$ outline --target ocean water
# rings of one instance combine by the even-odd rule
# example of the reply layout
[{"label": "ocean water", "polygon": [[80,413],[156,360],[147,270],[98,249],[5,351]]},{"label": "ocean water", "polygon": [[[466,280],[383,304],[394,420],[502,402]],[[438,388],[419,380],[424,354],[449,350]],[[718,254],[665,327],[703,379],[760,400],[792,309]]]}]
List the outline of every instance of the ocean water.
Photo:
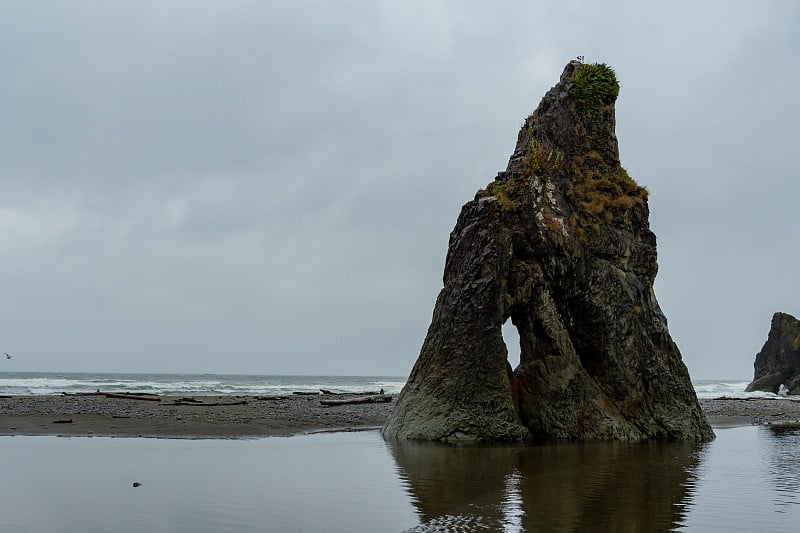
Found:
[{"label": "ocean water", "polygon": [[3,470],[0,479],[0,531],[19,532],[270,532],[528,532],[551,531],[636,532],[685,531],[712,532],[793,532],[800,523],[800,428],[745,427],[717,429],[717,440],[704,444],[678,443],[632,444],[601,442],[522,447],[456,447],[408,442],[385,442],[377,432],[337,433],[251,440],[187,440],[34,437],[0,437]]},{"label": "ocean water", "polygon": [[744,399],[751,398],[787,399],[787,395],[782,393],[778,394],[756,391],[758,392],[744,392],[746,387],[750,382],[750,380],[692,380],[698,398],[705,399],[728,398]]},{"label": "ocean water", "polygon": [[[84,392],[92,392],[98,389],[108,392],[133,392],[169,395],[255,395],[286,394],[295,391],[317,391],[322,388],[337,392],[379,391],[382,387],[387,394],[398,394],[405,383],[406,376],[302,376],[256,375],[182,374],[63,373],[0,372],[0,395],[36,395]],[[737,398],[767,398],[786,399],[785,395],[758,392],[752,393],[743,392],[749,380],[734,379],[730,380],[698,380],[693,382],[698,397],[707,399],[724,397]]]},{"label": "ocean water", "polygon": [[131,392],[167,395],[257,395],[286,394],[295,391],[318,391],[322,388],[337,392],[379,391],[382,387],[389,394],[399,393],[405,382],[405,377],[387,376],[292,376],[268,375],[173,374],[74,373],[0,372],[0,395],[39,395],[84,392],[93,392],[99,389],[105,392]]}]

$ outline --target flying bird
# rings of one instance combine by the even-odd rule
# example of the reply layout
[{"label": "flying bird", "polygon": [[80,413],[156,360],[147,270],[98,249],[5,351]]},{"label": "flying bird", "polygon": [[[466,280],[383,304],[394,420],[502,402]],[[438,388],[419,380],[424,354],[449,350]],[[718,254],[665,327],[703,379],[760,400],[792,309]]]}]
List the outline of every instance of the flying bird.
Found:
[{"label": "flying bird", "polygon": [[4,354],[6,357],[6,359],[10,359],[14,356],[9,355],[9,354],[4,352]]}]

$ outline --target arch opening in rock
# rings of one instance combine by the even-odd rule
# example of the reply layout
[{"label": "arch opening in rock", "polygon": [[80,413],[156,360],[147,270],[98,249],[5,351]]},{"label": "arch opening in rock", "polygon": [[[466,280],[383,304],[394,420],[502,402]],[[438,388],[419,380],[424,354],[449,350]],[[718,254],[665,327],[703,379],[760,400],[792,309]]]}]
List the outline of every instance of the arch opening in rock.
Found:
[{"label": "arch opening in rock", "polygon": [[513,324],[510,318],[502,325],[502,335],[507,351],[507,357],[512,369],[516,369],[520,363],[520,355],[521,349],[520,336],[517,327]]}]

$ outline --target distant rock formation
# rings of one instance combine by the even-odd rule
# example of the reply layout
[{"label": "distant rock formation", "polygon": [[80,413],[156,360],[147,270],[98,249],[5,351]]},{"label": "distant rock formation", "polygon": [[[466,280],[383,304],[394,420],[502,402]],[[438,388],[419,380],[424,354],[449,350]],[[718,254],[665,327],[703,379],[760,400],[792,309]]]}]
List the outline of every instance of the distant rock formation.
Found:
[{"label": "distant rock formation", "polygon": [[[620,165],[613,107],[619,87],[614,71],[603,64],[568,63],[559,82],[545,95],[536,111],[525,120],[506,170],[463,207],[450,239],[442,288],[421,353],[383,431],[386,437],[458,442],[488,442],[536,439],[711,439],[714,435],[700,408],[686,368],[652,290],[656,271],[656,236],[649,230],[647,191],[635,183]],[[512,371],[500,327],[510,318],[520,334],[521,363]]]},{"label": "distant rock formation", "polygon": [[767,340],[756,357],[754,365],[754,379],[746,388],[746,392],[760,391],[778,393],[782,384],[786,387],[786,394],[796,395],[800,394],[800,321],[791,315],[785,313],[777,312],[772,317],[771,326]]}]

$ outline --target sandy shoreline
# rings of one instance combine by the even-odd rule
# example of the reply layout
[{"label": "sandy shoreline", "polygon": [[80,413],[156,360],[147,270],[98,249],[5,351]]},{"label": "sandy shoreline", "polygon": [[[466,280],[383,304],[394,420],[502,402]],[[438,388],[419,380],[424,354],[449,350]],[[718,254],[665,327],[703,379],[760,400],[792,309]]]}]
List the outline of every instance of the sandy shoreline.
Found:
[{"label": "sandy shoreline", "polygon": [[701,406],[709,421],[713,427],[723,427],[741,425],[800,425],[800,397],[795,399],[700,399]]},{"label": "sandy shoreline", "polygon": [[[322,406],[319,401],[327,396],[291,396],[285,399],[271,400],[250,396],[195,397],[202,403],[187,405],[173,405],[179,397],[161,397],[160,401],[147,401],[89,396],[18,396],[0,399],[0,436],[23,435],[98,436],[179,438],[253,438],[271,436],[286,436],[323,431],[344,431],[381,427],[393,408],[393,403],[359,404],[335,406]],[[800,401],[757,399],[718,399],[699,402],[713,427],[720,428],[739,425],[758,424],[787,425],[800,423]],[[238,405],[207,405],[229,403],[246,402]],[[335,398],[350,397],[344,394]]]},{"label": "sandy shoreline", "polygon": [[[319,403],[330,396],[310,396],[291,396],[285,399],[267,400],[252,396],[196,396],[201,403],[185,405],[173,405],[180,398],[162,396],[160,401],[147,401],[89,396],[16,396],[12,398],[0,398],[0,435],[45,435],[186,438],[252,438],[270,436],[284,436],[329,430],[351,430],[382,426],[392,408],[392,403],[359,404],[327,407]],[[347,395],[336,395],[336,399],[352,397]],[[238,403],[239,405],[207,405]]]}]

